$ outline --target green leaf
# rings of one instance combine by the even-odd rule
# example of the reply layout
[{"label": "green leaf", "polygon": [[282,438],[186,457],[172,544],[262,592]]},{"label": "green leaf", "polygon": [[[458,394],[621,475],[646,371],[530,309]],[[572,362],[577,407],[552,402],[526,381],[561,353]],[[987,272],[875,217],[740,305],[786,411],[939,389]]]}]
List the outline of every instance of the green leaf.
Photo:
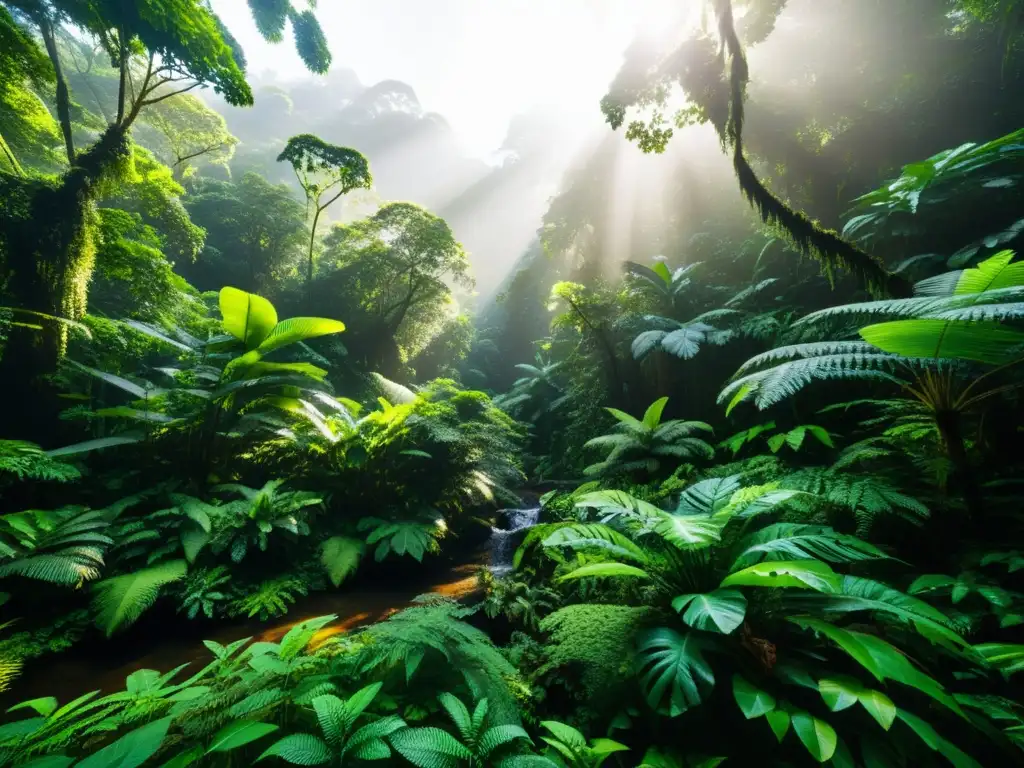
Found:
[{"label": "green leaf", "polygon": [[650,405],[647,409],[642,420],[645,427],[649,430],[654,430],[660,423],[662,414],[669,398],[667,397],[662,397]]},{"label": "green leaf", "polygon": [[901,721],[908,725],[929,748],[944,756],[957,768],[982,768],[982,766],[957,748],[950,742],[941,737],[937,731],[928,723],[915,715],[899,708],[897,715]]},{"label": "green leaf", "polygon": [[727,520],[722,518],[714,518],[702,515],[687,516],[668,513],[660,513],[658,522],[653,526],[653,532],[662,537],[667,542],[684,551],[688,551],[708,547],[721,539],[721,531]]},{"label": "green leaf", "polygon": [[208,748],[206,754],[229,751],[250,743],[278,730],[277,725],[253,721],[241,720],[230,724],[221,729],[214,735]]},{"label": "green leaf", "polygon": [[790,728],[791,720],[789,713],[779,708],[766,713],[765,717],[777,739],[777,741],[781,743]]},{"label": "green leaf", "polygon": [[746,537],[739,543],[743,550],[736,558],[732,567],[736,568],[761,560],[822,560],[832,563],[837,563],[886,558],[886,554],[871,544],[853,536],[838,533],[828,527],[788,523],[777,523],[765,527]]},{"label": "green leaf", "polygon": [[167,734],[172,718],[167,717],[147,724],[128,733],[111,744],[97,751],[76,764],[76,768],[136,768],[144,763],[159,750]]},{"label": "green leaf", "polygon": [[345,325],[341,321],[315,317],[294,317],[282,321],[275,326],[270,334],[257,346],[257,351],[263,355],[290,344],[325,335],[339,333],[345,331]]},{"label": "green leaf", "polygon": [[560,577],[556,581],[574,580],[582,578],[599,577],[627,577],[647,579],[651,577],[647,572],[637,567],[621,563],[608,562],[604,563],[594,563],[582,566]]},{"label": "green leaf", "polygon": [[827,723],[814,717],[805,711],[799,711],[792,714],[792,721],[793,729],[812,757],[819,762],[823,763],[831,758],[835,752],[837,744],[837,735],[834,729]]},{"label": "green leaf", "polygon": [[730,415],[734,408],[748,398],[754,391],[754,387],[749,384],[744,384],[738,388],[734,395],[726,407],[726,418]]},{"label": "green leaf", "polygon": [[272,745],[259,756],[258,760],[263,760],[268,757],[276,756],[294,765],[311,766],[327,763],[331,758],[331,752],[327,745],[319,738],[311,734],[299,733],[284,737]]},{"label": "green leaf", "polygon": [[160,768],[186,768],[194,763],[203,757],[204,751],[201,745],[194,745],[194,746],[180,753],[170,760],[164,763]]},{"label": "green leaf", "polygon": [[52,457],[66,456],[80,454],[115,446],[141,443],[145,437],[138,435],[130,435],[124,434],[116,436],[94,439],[47,451],[46,455]]},{"label": "green leaf", "polygon": [[117,630],[132,623],[155,602],[162,587],[183,578],[188,570],[185,560],[175,560],[166,562],[128,574],[107,579],[95,584],[93,602],[97,612],[96,623],[109,637]]},{"label": "green leaf", "polygon": [[996,365],[1003,364],[1014,358],[1024,342],[1024,333],[1012,330],[996,322],[958,322],[947,320],[926,318],[922,319],[901,320],[871,325],[861,329],[860,334],[864,340],[884,351],[913,358],[958,359]]},{"label": "green leaf", "polygon": [[788,621],[824,635],[833,641],[879,681],[892,680],[917,689],[962,717],[963,712],[957,703],[938,682],[918,670],[900,650],[878,637],[837,627],[827,622],[809,617],[789,617]]},{"label": "green leaf", "polygon": [[322,546],[320,559],[330,580],[334,587],[338,587],[345,579],[356,571],[360,562],[364,548],[363,542],[357,539],[341,536],[335,536],[325,541]]},{"label": "green leaf", "polygon": [[872,690],[865,690],[858,697],[861,704],[883,729],[888,731],[895,720],[897,712],[896,707],[890,698],[880,691]]},{"label": "green leaf", "polygon": [[753,719],[773,712],[776,708],[776,699],[768,693],[756,687],[738,674],[732,677],[733,694],[737,704],[747,720]]},{"label": "green leaf", "polygon": [[485,759],[497,750],[506,745],[515,741],[522,740],[532,744],[532,740],[521,726],[513,724],[497,725],[489,729],[480,736],[477,746],[477,751],[480,757]]},{"label": "green leaf", "polygon": [[974,646],[974,650],[981,654],[987,663],[998,669],[1007,677],[1024,669],[1024,644],[994,643],[982,643]]},{"label": "green leaf", "polygon": [[819,426],[813,425],[807,425],[807,430],[820,442],[830,448],[834,448],[834,444],[828,431]]},{"label": "green leaf", "polygon": [[267,338],[278,323],[277,313],[272,304],[262,297],[231,287],[223,287],[219,294],[219,305],[223,320],[224,330],[244,343],[246,350],[256,349]]},{"label": "green leaf", "polygon": [[1024,285],[1024,262],[1018,262],[1011,264],[1015,254],[1010,250],[1004,250],[980,262],[975,268],[964,270],[957,283],[954,294],[959,295],[971,294],[1017,286]]},{"label": "green leaf", "polygon": [[734,475],[722,478],[713,478],[701,481],[687,487],[681,494],[677,504],[676,513],[680,515],[713,515],[726,507],[734,495],[741,487],[741,479],[739,475]]},{"label": "green leaf", "polygon": [[397,731],[390,736],[391,745],[407,760],[420,768],[458,768],[462,763],[473,759],[473,753],[446,731],[433,727],[409,728]]},{"label": "green leaf", "polygon": [[740,586],[779,588],[793,588],[810,589],[827,593],[834,592],[839,588],[841,577],[833,571],[828,564],[814,560],[804,561],[783,561],[759,563],[727,576],[721,583],[720,587]]},{"label": "green leaf", "polygon": [[55,697],[44,697],[23,701],[7,709],[6,712],[10,713],[24,709],[31,709],[45,717],[50,715],[58,706],[59,702]]},{"label": "green leaf", "polygon": [[787,433],[779,433],[768,438],[767,443],[772,453],[777,453],[786,442]]},{"label": "green leaf", "polygon": [[683,635],[669,628],[659,628],[644,633],[639,639],[639,653],[641,684],[648,702],[652,707],[673,717],[683,713],[702,702],[714,686],[715,678],[711,667],[702,655],[703,641],[695,631]]},{"label": "green leaf", "polygon": [[719,589],[707,594],[694,594],[678,596],[673,600],[672,605],[677,612],[683,612],[683,621],[690,626],[702,630],[729,634],[742,624],[745,616],[747,601],[743,594],[737,590]]},{"label": "green leaf", "polygon": [[864,610],[882,612],[914,626],[918,632],[936,642],[963,647],[967,646],[967,642],[948,626],[950,621],[943,613],[921,600],[898,591],[880,582],[854,576],[844,576],[835,590],[830,594],[807,595],[792,595],[787,597],[787,604],[808,612],[825,610],[830,613],[844,613]]},{"label": "green leaf", "polygon": [[864,691],[863,686],[856,679],[845,676],[837,676],[833,678],[820,679],[818,685],[819,691],[825,703],[832,712],[839,712],[855,705],[859,699],[860,694]]}]

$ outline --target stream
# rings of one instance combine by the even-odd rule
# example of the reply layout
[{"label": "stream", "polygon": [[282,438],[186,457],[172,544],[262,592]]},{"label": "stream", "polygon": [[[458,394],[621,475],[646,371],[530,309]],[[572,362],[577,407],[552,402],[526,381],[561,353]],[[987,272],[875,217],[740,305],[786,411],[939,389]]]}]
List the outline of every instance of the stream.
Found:
[{"label": "stream", "polygon": [[[76,647],[64,653],[47,656],[28,664],[20,677],[0,697],[0,711],[18,702],[44,696],[56,696],[62,704],[94,689],[106,694],[124,690],[126,676],[139,669],[153,669],[163,672],[187,662],[197,668],[211,657],[201,640],[210,639],[225,645],[242,637],[251,637],[255,641],[277,642],[290,628],[307,619],[335,613],[339,619],[317,634],[318,639],[379,621],[410,604],[417,595],[431,593],[458,599],[469,597],[479,589],[477,574],[482,565],[474,562],[451,568],[400,589],[394,585],[364,586],[348,591],[314,593],[300,600],[287,615],[266,621],[253,618],[207,625],[174,622],[172,632],[165,632],[166,621],[147,632],[137,632]],[[491,571],[499,577],[512,571],[512,559],[524,531],[538,522],[540,506],[520,509],[505,509],[498,512],[497,521],[505,520],[506,528],[493,527],[488,544]]]},{"label": "stream", "polygon": [[257,641],[278,642],[288,630],[303,620],[334,613],[340,618],[316,635],[318,639],[379,621],[407,606],[419,594],[434,593],[457,599],[468,597],[478,590],[478,563],[469,563],[438,573],[425,582],[410,583],[404,590],[390,586],[378,588],[367,587],[341,592],[318,592],[300,600],[287,615],[265,621],[254,618],[203,626],[173,624],[175,631],[147,638],[132,633],[31,661],[9,690],[0,695],[0,712],[18,702],[44,696],[56,696],[62,704],[94,689],[106,694],[124,690],[125,678],[134,671],[148,668],[164,672],[182,664],[191,663],[195,669],[212,657],[201,641],[208,638],[224,645],[245,636]]},{"label": "stream", "polygon": [[500,577],[505,575],[512,570],[515,551],[522,539],[522,532],[538,523],[541,510],[540,506],[526,508],[500,510],[498,514],[505,517],[507,528],[492,527],[490,542],[490,552],[491,556],[490,569],[494,575]]}]

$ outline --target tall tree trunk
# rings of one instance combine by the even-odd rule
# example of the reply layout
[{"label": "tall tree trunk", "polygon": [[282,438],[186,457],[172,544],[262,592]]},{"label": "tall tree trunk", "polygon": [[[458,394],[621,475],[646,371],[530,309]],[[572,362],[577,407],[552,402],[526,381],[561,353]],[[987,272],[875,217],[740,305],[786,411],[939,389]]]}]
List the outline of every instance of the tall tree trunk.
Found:
[{"label": "tall tree trunk", "polygon": [[24,172],[19,163],[16,157],[2,135],[0,133],[0,152],[10,165],[13,173],[19,176],[23,176]]},{"label": "tall tree trunk", "polygon": [[950,543],[969,533],[972,528],[980,523],[983,512],[982,507],[983,502],[980,488],[968,454],[962,432],[961,413],[951,409],[935,412],[934,418],[952,466],[949,487],[949,491],[960,494],[965,504],[966,514],[962,515],[955,511],[947,513],[947,519],[941,522],[941,533],[934,538],[943,552],[949,552]]},{"label": "tall tree trunk", "polygon": [[[130,148],[125,129],[113,125],[86,151],[56,185],[43,181],[25,179],[21,190],[28,203],[25,217],[9,217],[0,224],[9,257],[10,279],[7,288],[15,307],[59,318],[78,319],[85,313],[88,283],[95,263],[92,233],[93,204],[99,182],[115,167],[129,156]],[[67,327],[60,323],[33,317],[32,322],[43,326],[42,330],[13,326],[0,358],[0,372],[8,397],[8,407],[0,410],[0,437],[30,439],[42,444],[53,443],[57,404],[50,376],[55,373],[66,347]]]},{"label": "tall tree trunk", "polygon": [[306,285],[307,301],[311,301],[311,296],[314,268],[314,256],[315,238],[319,217],[324,209],[320,207],[316,207],[312,223],[310,236],[309,247]]},{"label": "tall tree trunk", "polygon": [[72,130],[70,112],[70,99],[69,90],[64,76],[51,20],[44,15],[38,21],[42,38],[55,73],[56,81],[56,109],[65,144],[69,166],[73,166],[76,158]]}]

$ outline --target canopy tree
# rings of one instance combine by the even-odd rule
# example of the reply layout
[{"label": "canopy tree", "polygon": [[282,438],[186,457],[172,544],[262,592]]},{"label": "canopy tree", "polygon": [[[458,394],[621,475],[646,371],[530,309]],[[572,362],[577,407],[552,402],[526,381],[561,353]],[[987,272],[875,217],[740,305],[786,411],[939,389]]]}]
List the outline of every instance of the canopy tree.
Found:
[{"label": "canopy tree", "polygon": [[[23,28],[41,37],[54,77],[56,111],[70,168],[57,180],[0,176],[0,195],[13,203],[0,231],[0,250],[7,255],[10,278],[7,286],[16,307],[58,318],[76,319],[85,312],[88,286],[94,263],[95,200],[102,186],[115,180],[131,163],[130,129],[144,109],[200,87],[211,87],[232,105],[251,106],[252,94],[236,55],[237,45],[204,0],[153,1],[127,4],[108,0],[3,0],[2,5]],[[78,152],[72,128],[72,101],[57,45],[57,33],[64,27],[74,28],[76,34],[98,39],[118,73],[116,108],[96,142]],[[0,363],[0,370],[15,393],[28,394],[39,384],[39,377],[54,372],[67,342],[64,323],[53,323],[41,333],[25,328],[13,328]],[[322,33],[317,39],[314,18],[289,7],[282,12],[291,17],[304,58],[323,70]],[[44,434],[51,414],[44,409],[9,409],[5,414],[5,434]],[[11,57],[5,47],[0,62]]]},{"label": "canopy tree", "polygon": [[385,346],[398,347],[408,353],[420,350],[444,322],[452,296],[451,285],[469,288],[473,283],[467,254],[444,219],[412,203],[396,202],[387,204],[369,218],[335,227],[325,240],[324,263],[335,267],[317,279],[312,295],[316,311],[337,312],[342,307],[351,330],[354,353],[363,352],[369,364],[379,364],[385,356]]},{"label": "canopy tree", "polygon": [[307,204],[314,209],[309,241],[307,272],[307,291],[313,280],[315,239],[319,219],[324,210],[350,191],[359,188],[368,189],[373,184],[367,159],[356,150],[331,144],[311,134],[302,134],[290,138],[277,160],[291,163],[297,179],[306,196]]},{"label": "canopy tree", "polygon": [[187,201],[187,208],[193,220],[207,231],[205,247],[195,262],[178,265],[182,272],[202,290],[216,290],[219,286],[230,285],[266,295],[300,264],[306,238],[303,206],[285,185],[273,185],[255,173],[247,173],[236,183],[203,179],[196,185]]}]

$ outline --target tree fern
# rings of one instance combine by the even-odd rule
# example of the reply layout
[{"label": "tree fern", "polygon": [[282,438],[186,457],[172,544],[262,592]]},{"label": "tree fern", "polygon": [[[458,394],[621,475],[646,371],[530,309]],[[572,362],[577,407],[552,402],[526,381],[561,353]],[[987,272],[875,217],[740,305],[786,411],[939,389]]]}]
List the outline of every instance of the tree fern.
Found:
[{"label": "tree fern", "polygon": [[185,578],[187,565],[183,559],[163,563],[131,573],[107,579],[95,584],[93,601],[97,614],[96,623],[108,637],[118,630],[135,622],[156,600],[163,586]]}]

